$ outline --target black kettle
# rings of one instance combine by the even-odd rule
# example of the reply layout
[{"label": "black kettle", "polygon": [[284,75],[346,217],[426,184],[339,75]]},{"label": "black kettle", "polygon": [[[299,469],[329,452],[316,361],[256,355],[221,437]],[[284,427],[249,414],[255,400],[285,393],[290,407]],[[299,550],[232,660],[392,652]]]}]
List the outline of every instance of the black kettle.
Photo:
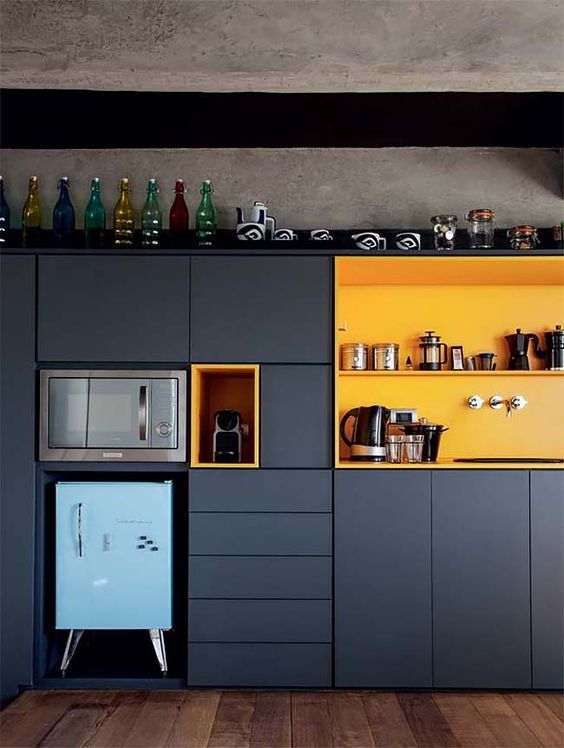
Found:
[{"label": "black kettle", "polygon": [[[374,405],[366,407],[360,407],[349,410],[342,418],[340,424],[340,435],[345,444],[351,448],[351,460],[380,462],[385,460],[386,452],[386,431],[390,416],[390,410],[384,406]],[[346,431],[347,423],[351,418],[355,418],[351,439],[347,436]]]},{"label": "black kettle", "polygon": [[521,328],[517,328],[515,334],[504,336],[508,343],[510,351],[509,370],[529,370],[528,349],[530,340],[533,340],[535,346],[534,351],[537,357],[545,357],[541,348],[539,339],[537,335],[532,333],[522,333]]}]

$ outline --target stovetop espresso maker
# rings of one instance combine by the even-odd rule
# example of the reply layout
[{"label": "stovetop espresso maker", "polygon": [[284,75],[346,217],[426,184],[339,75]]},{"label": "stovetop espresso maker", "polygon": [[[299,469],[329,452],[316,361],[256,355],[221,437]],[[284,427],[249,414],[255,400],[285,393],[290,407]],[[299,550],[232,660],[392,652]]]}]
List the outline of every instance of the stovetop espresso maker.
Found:
[{"label": "stovetop espresso maker", "polygon": [[532,333],[522,333],[521,328],[517,328],[515,334],[504,336],[507,342],[510,350],[509,370],[530,370],[528,355],[529,341],[534,341],[534,352],[537,357],[545,357],[541,348],[539,339],[537,335]]}]

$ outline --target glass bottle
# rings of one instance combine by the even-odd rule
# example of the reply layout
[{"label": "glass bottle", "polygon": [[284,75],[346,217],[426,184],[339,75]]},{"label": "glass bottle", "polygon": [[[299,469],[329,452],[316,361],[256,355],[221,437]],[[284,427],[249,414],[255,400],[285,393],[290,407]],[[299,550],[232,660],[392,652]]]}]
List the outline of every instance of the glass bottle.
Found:
[{"label": "glass bottle", "polygon": [[68,177],[63,177],[58,181],[59,196],[57,201],[53,210],[53,237],[55,245],[65,247],[70,245],[74,236],[75,224],[75,212],[69,195],[70,182]]},{"label": "glass bottle", "polygon": [[175,187],[175,198],[171,207],[169,217],[169,227],[174,243],[179,243],[182,237],[182,233],[188,231],[189,227],[189,212],[184,198],[185,188],[184,183],[182,179],[177,179]]},{"label": "glass bottle", "polygon": [[115,246],[120,247],[132,247],[134,236],[134,212],[130,197],[130,188],[128,178],[122,178],[119,187],[120,195],[118,200],[114,209],[114,217]]},{"label": "glass bottle", "polygon": [[29,182],[29,188],[27,198],[23,208],[22,217],[22,247],[35,247],[39,246],[41,225],[41,212],[38,193],[38,180],[37,176],[31,176]]},{"label": "glass bottle", "polygon": [[10,227],[10,209],[5,197],[4,188],[4,181],[2,176],[0,176],[0,245],[6,245],[8,238],[8,234]]},{"label": "glass bottle", "polygon": [[106,224],[106,212],[100,196],[100,179],[96,177],[91,180],[91,195],[85,210],[84,217],[84,232],[85,246],[88,248],[102,248],[104,245],[104,239]]},{"label": "glass bottle", "polygon": [[146,201],[142,211],[142,247],[158,247],[160,243],[162,224],[162,214],[158,202],[158,184],[156,179],[150,179],[148,183]]},{"label": "glass bottle", "polygon": [[217,226],[217,214],[212,200],[213,186],[211,180],[205,180],[202,184],[201,190],[202,198],[196,214],[196,233],[199,246],[212,246],[215,242]]}]

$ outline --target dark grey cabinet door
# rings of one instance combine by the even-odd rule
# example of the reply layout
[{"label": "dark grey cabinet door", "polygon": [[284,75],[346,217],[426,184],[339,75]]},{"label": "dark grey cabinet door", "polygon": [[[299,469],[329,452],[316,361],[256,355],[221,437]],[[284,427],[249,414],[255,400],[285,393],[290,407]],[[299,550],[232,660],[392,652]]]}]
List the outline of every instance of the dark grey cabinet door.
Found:
[{"label": "dark grey cabinet door", "polygon": [[335,684],[339,687],[427,687],[432,685],[431,582],[431,486],[430,471],[387,470],[377,471],[340,470],[335,473]]},{"label": "dark grey cabinet door", "polygon": [[0,465],[0,573],[2,594],[1,617],[1,679],[1,701],[17,695],[19,686],[30,686],[32,682],[33,626],[34,501],[35,393],[35,257],[0,257],[0,324]]},{"label": "dark grey cabinet door", "polygon": [[531,688],[529,561],[529,473],[525,471],[498,470],[433,471],[433,595],[434,687],[472,688]]},{"label": "dark grey cabinet door", "polygon": [[330,467],[332,463],[332,401],[331,370],[330,366],[262,366],[261,371],[261,467],[312,468]]},{"label": "dark grey cabinet door", "polygon": [[192,262],[191,304],[192,324],[191,352],[193,361],[202,362],[306,363],[329,363],[332,358],[331,328],[332,304],[331,260],[327,258],[295,257],[195,257]]},{"label": "dark grey cabinet door", "polygon": [[532,616],[532,687],[539,689],[564,689],[564,683],[564,473],[560,471],[531,471],[531,593]]},{"label": "dark grey cabinet door", "polygon": [[189,362],[189,281],[190,259],[186,257],[128,257],[110,256],[54,257],[39,258],[38,297],[38,358],[43,361],[110,362]]}]

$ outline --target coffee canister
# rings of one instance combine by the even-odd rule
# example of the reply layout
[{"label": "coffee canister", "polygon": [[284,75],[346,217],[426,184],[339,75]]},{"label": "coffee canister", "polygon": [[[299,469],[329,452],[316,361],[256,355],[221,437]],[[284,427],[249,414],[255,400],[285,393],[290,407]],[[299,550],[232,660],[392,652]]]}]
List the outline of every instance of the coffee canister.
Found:
[{"label": "coffee canister", "polygon": [[340,366],[341,370],[366,370],[368,367],[368,345],[363,343],[351,343],[349,344],[344,344],[340,346]]},{"label": "coffee canister", "polygon": [[372,346],[372,368],[375,370],[397,370],[399,367],[399,345],[396,343],[379,343]]}]

